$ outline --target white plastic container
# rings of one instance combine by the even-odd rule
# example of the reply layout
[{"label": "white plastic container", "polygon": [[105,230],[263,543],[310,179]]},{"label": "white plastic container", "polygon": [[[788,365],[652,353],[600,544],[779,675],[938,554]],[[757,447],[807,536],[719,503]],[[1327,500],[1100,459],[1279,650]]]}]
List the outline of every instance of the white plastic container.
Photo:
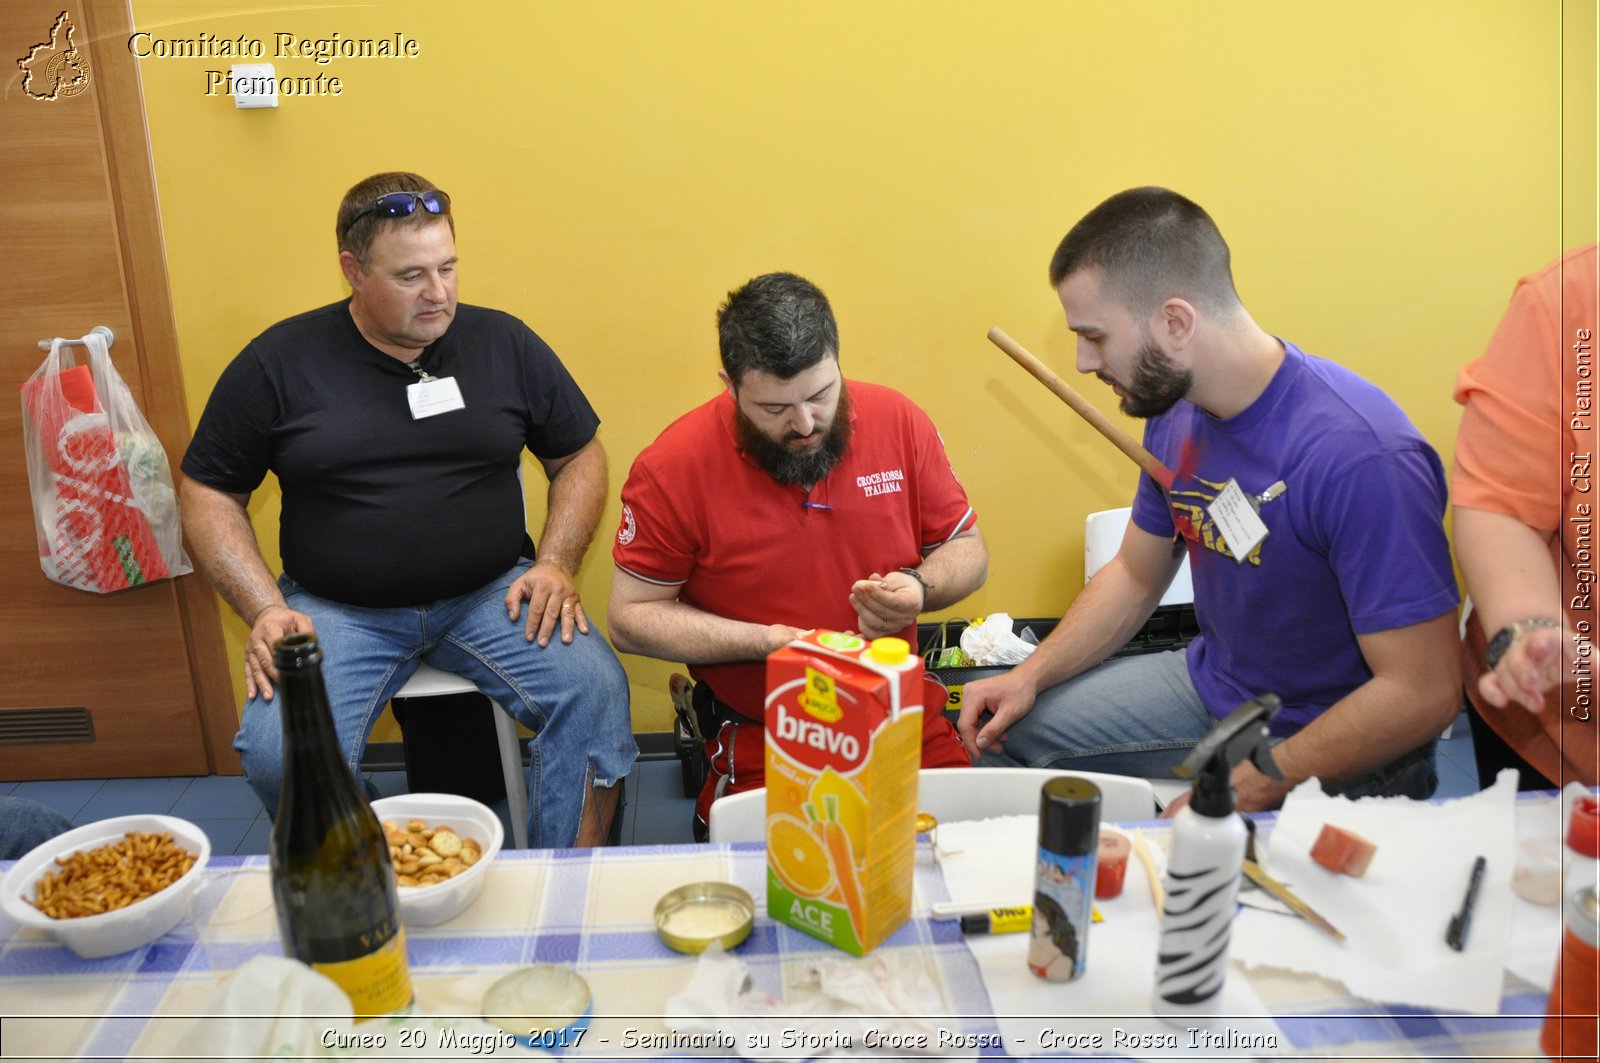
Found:
[{"label": "white plastic container", "polygon": [[470,906],[482,890],[489,866],[503,847],[504,827],[496,814],[480,802],[461,796],[437,793],[415,793],[395,796],[372,802],[373,811],[380,821],[392,821],[403,827],[407,820],[418,819],[434,828],[448,827],[462,837],[476,838],[482,846],[482,855],[478,862],[459,875],[438,884],[416,887],[398,886],[402,921],[409,926],[434,926],[449,920]]},{"label": "white plastic container", "polygon": [[[0,882],[0,910],[21,925],[43,931],[84,959],[95,959],[127,952],[152,942],[169,932],[184,917],[185,901],[199,883],[212,851],[209,838],[198,825],[177,817],[158,815],[130,815],[98,821],[55,836],[24,855]],[[170,832],[176,845],[196,856],[192,867],[173,884],[134,904],[102,914],[59,920],[44,914],[23,898],[34,897],[36,880],[56,868],[55,859],[117,842],[129,831],[148,833]]]}]

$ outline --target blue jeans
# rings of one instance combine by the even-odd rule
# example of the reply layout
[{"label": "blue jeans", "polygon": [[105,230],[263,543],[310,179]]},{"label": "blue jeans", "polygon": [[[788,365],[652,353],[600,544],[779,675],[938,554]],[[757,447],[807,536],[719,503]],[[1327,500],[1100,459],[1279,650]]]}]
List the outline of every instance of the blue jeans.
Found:
[{"label": "blue jeans", "polygon": [[17,860],[40,844],[75,827],[72,821],[55,809],[32,800],[13,796],[0,796],[0,860]]},{"label": "blue jeans", "polygon": [[[366,740],[380,712],[422,662],[469,679],[535,733],[527,775],[529,798],[528,843],[540,848],[571,847],[577,836],[582,809],[593,785],[612,786],[629,773],[638,751],[632,734],[627,677],[609,644],[591,622],[591,634],[576,633],[570,646],[555,636],[543,650],[524,638],[524,620],[509,621],[504,602],[509,586],[531,562],[523,562],[476,592],[419,606],[365,609],[314,596],[286,575],[278,580],[289,607],[311,617],[324,657],[323,671],[338,737],[352,771],[356,773]],[[254,697],[246,705],[234,748],[240,753],[247,779],[270,813],[276,811],[283,772],[281,719],[275,688],[273,702]]]},{"label": "blue jeans", "polygon": [[[1009,729],[1002,753],[986,749],[979,766],[1020,766],[1097,772],[1153,778],[1172,778],[1174,769],[1217,721],[1204,706],[1189,676],[1185,649],[1109,660],[1069,680],[1041,691],[1031,711]],[[1435,742],[1431,741],[1357,778],[1323,787],[1326,792],[1351,797],[1382,795],[1427,798],[1436,790]]]}]

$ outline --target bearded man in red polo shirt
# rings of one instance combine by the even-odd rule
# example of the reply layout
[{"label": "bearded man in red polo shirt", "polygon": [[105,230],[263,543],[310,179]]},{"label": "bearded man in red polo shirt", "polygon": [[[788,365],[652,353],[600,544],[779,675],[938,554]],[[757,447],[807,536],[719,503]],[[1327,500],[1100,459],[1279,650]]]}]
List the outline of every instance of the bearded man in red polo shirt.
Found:
[{"label": "bearded man in red polo shirt", "polygon": [[[802,277],[776,272],[755,278],[731,294],[717,315],[724,392],[676,420],[635,460],[622,492],[622,522],[612,551],[616,565],[608,616],[612,638],[621,651],[686,663],[696,683],[697,702],[716,716],[705,745],[712,769],[696,804],[695,835],[704,839],[710,804],[718,796],[764,785],[764,657],[810,629],[854,630],[869,638],[899,636],[915,646],[918,614],[953,605],[983,584],[988,558],[974,515],[930,418],[904,396],[888,388],[841,377],[837,326],[825,294]],[[924,719],[923,767],[969,766],[969,758],[942,712],[943,691],[930,681]]]}]

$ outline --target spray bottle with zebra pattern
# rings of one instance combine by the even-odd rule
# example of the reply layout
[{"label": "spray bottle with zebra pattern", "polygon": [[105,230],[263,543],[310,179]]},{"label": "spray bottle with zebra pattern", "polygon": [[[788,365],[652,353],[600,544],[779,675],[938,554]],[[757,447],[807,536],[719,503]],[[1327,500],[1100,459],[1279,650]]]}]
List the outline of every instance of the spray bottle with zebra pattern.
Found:
[{"label": "spray bottle with zebra pattern", "polygon": [[1226,978],[1232,922],[1247,840],[1246,824],[1236,811],[1231,772],[1247,757],[1260,771],[1277,780],[1284,777],[1270,755],[1268,723],[1282,706],[1277,695],[1267,694],[1240,706],[1215,726],[1175,771],[1181,776],[1194,778],[1190,800],[1174,819],[1167,871],[1152,1011],[1157,1015],[1181,1018],[1214,1013]]}]

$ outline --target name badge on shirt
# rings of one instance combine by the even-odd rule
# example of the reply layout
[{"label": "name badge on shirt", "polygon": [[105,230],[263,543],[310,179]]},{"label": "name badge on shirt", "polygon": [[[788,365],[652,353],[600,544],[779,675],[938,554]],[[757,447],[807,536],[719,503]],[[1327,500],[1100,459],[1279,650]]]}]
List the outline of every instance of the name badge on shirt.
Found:
[{"label": "name badge on shirt", "polygon": [[1231,478],[1206,510],[1220,532],[1237,563],[1243,563],[1251,552],[1268,534],[1268,529],[1236,480]]},{"label": "name badge on shirt", "polygon": [[409,385],[407,389],[408,402],[413,419],[418,420],[457,410],[464,409],[464,401],[454,377],[431,378]]}]

